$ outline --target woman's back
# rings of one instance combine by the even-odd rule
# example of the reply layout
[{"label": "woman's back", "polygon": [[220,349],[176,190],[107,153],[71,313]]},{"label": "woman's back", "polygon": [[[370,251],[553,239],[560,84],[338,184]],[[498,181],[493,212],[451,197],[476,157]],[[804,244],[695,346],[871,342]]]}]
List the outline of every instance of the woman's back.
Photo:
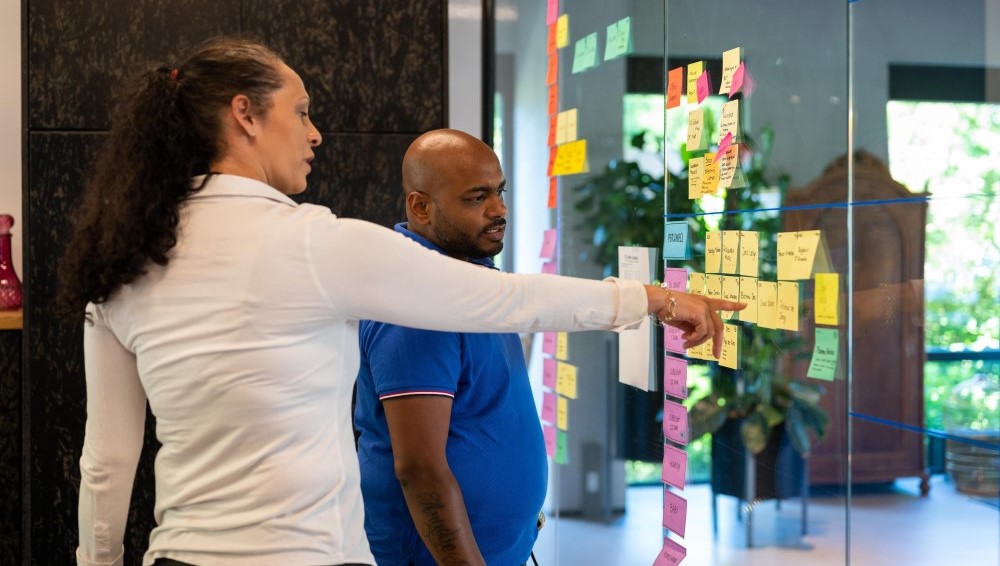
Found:
[{"label": "woman's back", "polygon": [[157,436],[162,445],[156,460],[156,529],[152,532],[147,564],[169,548],[169,557],[198,564],[225,557],[228,563],[310,564],[372,561],[363,532],[357,467],[349,409],[352,387],[358,364],[356,324],[336,319],[311,267],[309,223],[330,212],[318,207],[300,206],[263,183],[233,176],[216,176],[182,207],[177,242],[167,266],[151,266],[147,274],[96,308],[95,322],[106,324],[123,347],[135,354],[135,365],[157,422]]}]

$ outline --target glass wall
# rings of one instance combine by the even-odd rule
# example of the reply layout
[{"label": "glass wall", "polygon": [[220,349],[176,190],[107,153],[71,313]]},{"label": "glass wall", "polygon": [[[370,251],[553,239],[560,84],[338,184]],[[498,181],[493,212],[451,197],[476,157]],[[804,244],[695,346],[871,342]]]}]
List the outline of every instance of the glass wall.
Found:
[{"label": "glass wall", "polygon": [[662,281],[696,293],[738,297],[751,307],[726,317],[727,343],[722,359],[676,347],[675,337],[652,326],[619,336],[608,333],[535,336],[528,354],[540,413],[551,445],[548,521],[534,550],[540,564],[670,564],[685,552],[684,564],[997,564],[1000,559],[1000,308],[1000,204],[1000,0],[947,3],[907,0],[736,3],[719,0],[538,1],[501,0],[496,3],[496,138],[512,193],[509,264],[522,273],[552,272],[594,278],[615,275]]}]

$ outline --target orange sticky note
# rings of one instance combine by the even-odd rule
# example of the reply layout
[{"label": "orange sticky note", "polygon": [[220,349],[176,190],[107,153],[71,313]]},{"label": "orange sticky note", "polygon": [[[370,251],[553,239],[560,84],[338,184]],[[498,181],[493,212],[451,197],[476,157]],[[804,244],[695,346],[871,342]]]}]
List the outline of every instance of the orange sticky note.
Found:
[{"label": "orange sticky note", "polygon": [[557,178],[551,177],[549,180],[549,188],[548,197],[547,208],[552,209],[557,208]]},{"label": "orange sticky note", "polygon": [[547,175],[551,177],[553,174],[553,169],[557,158],[558,150],[558,146],[550,146],[550,151],[547,169]]},{"label": "orange sticky note", "polygon": [[552,54],[556,52],[557,48],[557,24],[552,24],[547,26],[547,53]]},{"label": "orange sticky note", "polygon": [[546,84],[551,85],[556,83],[558,78],[558,53],[554,53],[548,57],[548,63],[546,79]]},{"label": "orange sticky note", "polygon": [[683,88],[684,80],[684,67],[679,67],[669,71],[667,79],[667,93],[666,108],[673,108],[679,106]]},{"label": "orange sticky note", "polygon": [[548,147],[555,147],[557,140],[557,136],[558,114],[551,114],[549,117],[548,142]]},{"label": "orange sticky note", "polygon": [[548,114],[551,115],[558,113],[558,84],[551,84],[548,89]]}]

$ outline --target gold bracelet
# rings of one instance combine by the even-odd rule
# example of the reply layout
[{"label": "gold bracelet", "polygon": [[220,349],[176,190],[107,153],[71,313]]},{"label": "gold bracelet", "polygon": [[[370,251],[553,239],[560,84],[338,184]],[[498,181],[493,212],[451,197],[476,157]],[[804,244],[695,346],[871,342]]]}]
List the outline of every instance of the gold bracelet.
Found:
[{"label": "gold bracelet", "polygon": [[650,317],[653,323],[659,326],[664,326],[664,322],[669,322],[675,319],[676,315],[676,308],[677,302],[671,289],[667,285],[667,283],[664,283],[659,286],[667,291],[667,298],[668,306],[666,316],[662,319],[655,313],[650,313]]}]

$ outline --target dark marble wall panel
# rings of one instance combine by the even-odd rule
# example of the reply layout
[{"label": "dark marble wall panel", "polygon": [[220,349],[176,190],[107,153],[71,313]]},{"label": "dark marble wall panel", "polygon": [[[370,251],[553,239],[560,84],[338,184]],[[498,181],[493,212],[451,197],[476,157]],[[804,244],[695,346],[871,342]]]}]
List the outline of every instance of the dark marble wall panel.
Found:
[{"label": "dark marble wall panel", "polygon": [[396,0],[244,0],[244,31],[272,45],[303,78],[312,96],[311,110],[318,127],[325,131],[352,132],[420,132],[444,126],[447,114],[446,0],[414,0],[403,2]]},{"label": "dark marble wall panel", "polygon": [[21,343],[21,330],[0,331],[0,566],[12,566],[21,564],[21,520],[22,504],[21,481],[21,448],[22,444],[21,425]]},{"label": "dark marble wall panel", "polygon": [[316,151],[317,156],[313,164],[315,168],[309,179],[309,189],[297,200],[329,206],[338,216],[364,219],[390,227],[397,222],[405,220],[404,201],[402,194],[401,169],[402,158],[409,145],[417,136],[413,134],[341,134],[325,133],[323,143]]},{"label": "dark marble wall panel", "polygon": [[240,0],[131,0],[124,2],[109,0],[33,0],[26,3],[28,12],[28,94],[30,98],[28,124],[31,129],[103,129],[107,127],[115,89],[123,79],[151,62],[156,65],[174,62],[191,47],[214,35],[240,33]]},{"label": "dark marble wall panel", "polygon": [[[30,439],[27,447],[30,471],[27,493],[31,523],[30,564],[63,564],[71,562],[76,545],[79,463],[86,417],[86,397],[82,345],[82,321],[69,321],[59,317],[51,306],[56,293],[56,268],[70,230],[70,220],[84,184],[84,176],[105,136],[97,134],[34,133],[29,136],[29,177],[26,204],[32,226],[27,251],[29,290],[27,375],[28,403],[27,425]],[[137,564],[148,543],[148,534],[153,526],[154,485],[152,479],[152,457],[157,445],[151,438],[152,421],[148,418],[145,449],[136,478],[127,538],[128,563]]]}]

